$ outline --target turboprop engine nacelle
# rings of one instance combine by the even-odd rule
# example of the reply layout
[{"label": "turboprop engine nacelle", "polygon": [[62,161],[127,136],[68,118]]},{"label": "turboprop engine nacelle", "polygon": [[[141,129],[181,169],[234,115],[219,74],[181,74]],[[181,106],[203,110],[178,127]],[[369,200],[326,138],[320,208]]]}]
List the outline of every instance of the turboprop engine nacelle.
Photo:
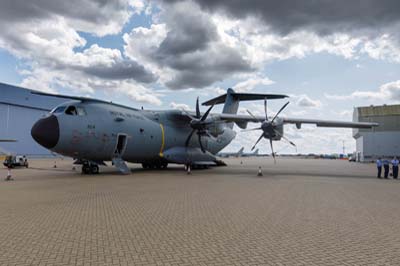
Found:
[{"label": "turboprop engine nacelle", "polygon": [[214,125],[209,128],[209,132],[210,132],[212,136],[217,137],[220,135],[222,135],[225,131],[225,125],[222,123],[215,123]]}]

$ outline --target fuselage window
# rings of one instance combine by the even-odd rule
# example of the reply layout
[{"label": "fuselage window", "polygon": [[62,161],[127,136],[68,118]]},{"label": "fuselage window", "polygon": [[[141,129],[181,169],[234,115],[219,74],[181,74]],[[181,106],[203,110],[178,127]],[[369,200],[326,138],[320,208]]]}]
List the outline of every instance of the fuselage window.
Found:
[{"label": "fuselage window", "polygon": [[70,106],[66,109],[65,113],[68,115],[78,115],[77,110],[75,106]]}]

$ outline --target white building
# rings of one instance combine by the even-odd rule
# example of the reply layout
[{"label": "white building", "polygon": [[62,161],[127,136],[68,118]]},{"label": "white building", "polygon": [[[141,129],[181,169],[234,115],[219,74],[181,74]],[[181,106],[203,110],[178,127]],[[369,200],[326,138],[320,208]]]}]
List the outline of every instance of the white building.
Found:
[{"label": "white building", "polygon": [[353,115],[353,121],[358,122],[375,122],[380,123],[378,127],[371,129],[353,129],[353,136],[356,140],[356,157],[358,161],[371,161],[376,159],[379,157],[391,159],[394,156],[400,156],[400,105],[384,105],[381,106],[355,107]]},{"label": "white building", "polygon": [[30,90],[2,83],[0,83],[0,139],[15,139],[18,141],[14,143],[0,143],[0,152],[5,151],[17,154],[21,154],[31,156],[47,156],[51,155],[50,152],[39,145],[31,138],[31,129],[34,123],[56,106],[68,100],[53,97],[36,95],[31,93],[32,91]]}]

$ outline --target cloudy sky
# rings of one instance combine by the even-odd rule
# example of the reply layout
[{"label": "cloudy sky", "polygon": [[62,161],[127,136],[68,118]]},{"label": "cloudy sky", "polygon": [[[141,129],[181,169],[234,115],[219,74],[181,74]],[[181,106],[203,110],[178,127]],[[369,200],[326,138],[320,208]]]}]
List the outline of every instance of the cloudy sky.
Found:
[{"label": "cloudy sky", "polygon": [[[203,0],[184,1],[108,0],[1,0],[0,5],[0,81],[42,91],[96,97],[136,107],[159,109],[180,108],[193,109],[197,95],[203,101],[220,94],[230,87],[242,92],[286,93],[291,96],[290,104],[284,112],[284,116],[344,120],[351,120],[354,106],[399,103],[400,96],[400,2],[396,0],[323,0],[319,1]],[[299,130],[287,125],[284,133],[299,147],[296,152],[340,153],[344,140],[347,152],[354,151],[355,143],[349,129],[323,129],[310,126]],[[225,150],[235,150],[244,145],[248,151],[260,133],[250,133],[238,133],[237,139]],[[262,101],[241,105],[240,112],[250,109],[257,114],[262,114]],[[277,152],[292,153],[296,151],[284,143],[278,143]],[[272,115],[285,101],[275,101],[269,105]],[[259,145],[262,152],[270,152],[266,140]]]}]

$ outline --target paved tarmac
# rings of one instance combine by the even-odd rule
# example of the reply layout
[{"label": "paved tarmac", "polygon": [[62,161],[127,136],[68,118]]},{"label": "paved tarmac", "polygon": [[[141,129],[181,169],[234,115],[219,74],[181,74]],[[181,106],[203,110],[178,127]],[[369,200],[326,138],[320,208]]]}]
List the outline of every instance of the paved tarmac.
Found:
[{"label": "paved tarmac", "polygon": [[[308,160],[279,158],[275,166],[270,158],[225,159],[229,166],[195,171],[188,176],[179,165],[166,170],[143,170],[136,167],[132,175],[122,176],[112,168],[102,168],[102,174],[91,176],[81,176],[78,168],[73,172],[70,160],[57,160],[57,168],[53,168],[53,160],[35,160],[30,162],[31,169],[13,170],[14,182],[0,181],[0,265],[400,265],[400,181],[375,179],[375,165],[359,164],[336,160]],[[263,177],[256,177],[259,164],[263,169]],[[6,169],[0,169],[0,176],[2,180],[6,175]]]}]

